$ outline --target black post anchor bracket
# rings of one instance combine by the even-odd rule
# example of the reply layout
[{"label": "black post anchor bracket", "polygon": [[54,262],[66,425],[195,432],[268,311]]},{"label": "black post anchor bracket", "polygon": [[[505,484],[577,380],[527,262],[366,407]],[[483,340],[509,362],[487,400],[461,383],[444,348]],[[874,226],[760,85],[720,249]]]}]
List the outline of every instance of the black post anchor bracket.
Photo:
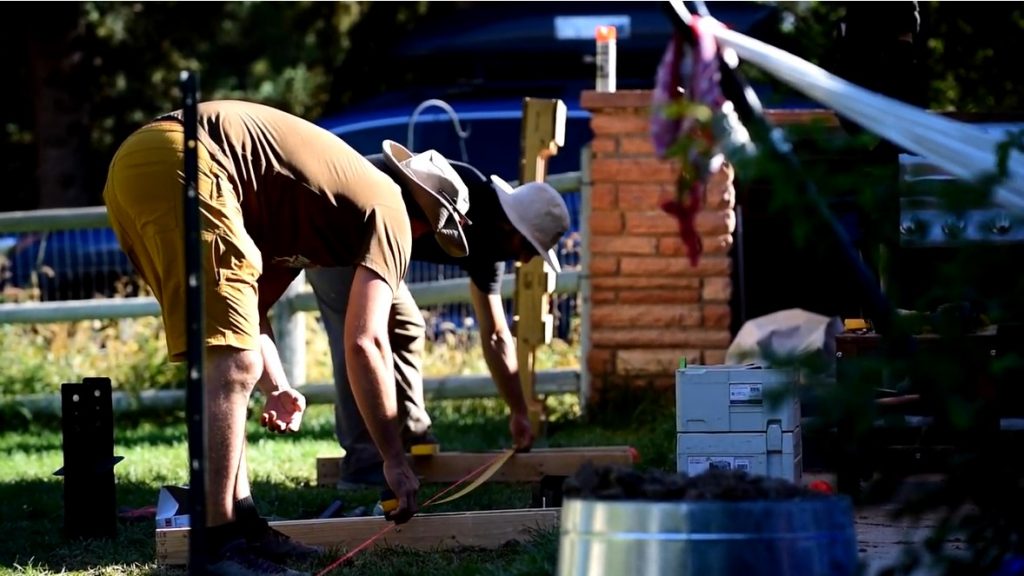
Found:
[{"label": "black post anchor bracket", "polygon": [[114,440],[112,387],[110,378],[84,378],[81,383],[64,383],[61,387],[63,446],[64,465],[53,474],[64,478],[64,536],[70,539],[114,538],[117,532],[116,489],[113,469],[124,457],[114,455]]}]

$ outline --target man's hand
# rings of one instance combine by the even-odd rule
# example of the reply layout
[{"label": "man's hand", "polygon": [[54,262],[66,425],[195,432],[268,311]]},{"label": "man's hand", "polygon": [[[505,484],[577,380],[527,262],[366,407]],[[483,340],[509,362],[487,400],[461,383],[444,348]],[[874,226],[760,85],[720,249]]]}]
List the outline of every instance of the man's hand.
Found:
[{"label": "man's hand", "polygon": [[303,395],[294,389],[290,388],[284,390],[271,393],[267,398],[260,421],[261,426],[266,427],[268,431],[283,433],[295,432],[299,430],[306,405],[306,401]]},{"label": "man's hand", "polygon": [[513,413],[510,417],[509,425],[516,452],[528,452],[531,450],[534,440],[528,413],[523,413],[519,414]]},{"label": "man's hand", "polygon": [[389,514],[389,518],[397,524],[402,524],[408,521],[419,509],[416,498],[419,487],[419,482],[405,457],[395,462],[385,461],[383,467],[385,478],[391,490],[395,495],[399,502],[398,508]]}]

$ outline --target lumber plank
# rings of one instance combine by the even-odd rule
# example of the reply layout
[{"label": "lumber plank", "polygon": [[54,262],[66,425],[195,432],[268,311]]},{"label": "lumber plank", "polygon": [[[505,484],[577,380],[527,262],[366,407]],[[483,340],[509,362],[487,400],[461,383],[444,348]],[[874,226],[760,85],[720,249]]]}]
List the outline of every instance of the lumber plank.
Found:
[{"label": "lumber plank", "polygon": [[[497,548],[508,542],[528,539],[535,531],[557,527],[560,508],[518,509],[489,511],[419,514],[405,524],[395,527],[375,541],[372,546],[398,546],[424,550],[459,547]],[[296,520],[269,522],[272,527],[306,544],[323,547],[331,553],[343,553],[365,542],[390,524],[381,517]],[[188,557],[189,528],[156,529],[156,563],[167,565],[186,565]]]},{"label": "lumber plank", "polygon": [[[586,462],[590,461],[595,465],[633,466],[636,451],[628,446],[581,447],[571,447],[535,449],[527,453],[517,453],[506,462],[489,481],[503,483],[525,483],[536,482],[545,476],[572,476]],[[414,470],[423,482],[450,483],[463,479],[466,475],[493,460],[500,452],[441,452],[431,456],[412,457],[411,462]],[[317,485],[321,487],[335,487],[340,477],[342,457],[319,457],[316,464],[317,474]]]}]

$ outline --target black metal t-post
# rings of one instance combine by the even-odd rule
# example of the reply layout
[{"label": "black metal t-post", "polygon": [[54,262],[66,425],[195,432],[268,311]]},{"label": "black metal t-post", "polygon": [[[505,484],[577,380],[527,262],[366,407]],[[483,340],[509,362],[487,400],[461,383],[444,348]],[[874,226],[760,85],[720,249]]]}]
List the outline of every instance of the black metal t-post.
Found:
[{"label": "black metal t-post", "polygon": [[183,115],[185,140],[184,161],[184,204],[186,303],[187,371],[186,407],[190,471],[188,506],[190,527],[188,561],[189,574],[204,574],[207,562],[205,551],[206,517],[206,425],[203,376],[204,368],[204,305],[203,301],[200,210],[198,192],[198,137],[197,112],[199,96],[198,81],[195,71],[181,71],[180,84],[183,100]]}]

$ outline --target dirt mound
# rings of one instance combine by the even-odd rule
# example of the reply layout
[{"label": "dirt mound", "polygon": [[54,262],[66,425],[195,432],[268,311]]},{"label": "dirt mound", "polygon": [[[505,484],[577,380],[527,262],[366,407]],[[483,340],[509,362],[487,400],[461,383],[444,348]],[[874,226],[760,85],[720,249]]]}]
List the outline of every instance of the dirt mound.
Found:
[{"label": "dirt mound", "polygon": [[782,479],[752,475],[742,471],[712,469],[693,477],[683,473],[672,473],[656,470],[640,471],[624,467],[604,466],[596,467],[588,463],[582,466],[575,475],[567,478],[563,486],[564,498],[603,500],[680,501],[727,501],[790,500],[806,498],[821,498],[823,494]]}]

